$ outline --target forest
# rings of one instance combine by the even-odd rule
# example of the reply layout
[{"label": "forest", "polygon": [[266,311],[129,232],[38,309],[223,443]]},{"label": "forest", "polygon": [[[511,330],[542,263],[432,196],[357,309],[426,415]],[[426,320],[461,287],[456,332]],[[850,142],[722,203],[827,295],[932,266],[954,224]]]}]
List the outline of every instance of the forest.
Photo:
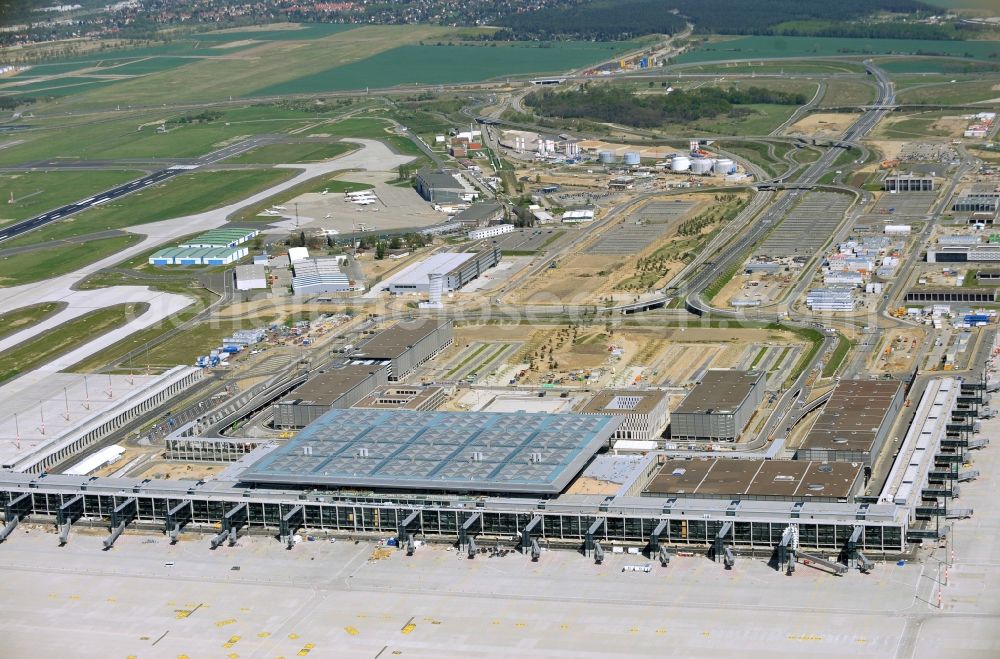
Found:
[{"label": "forest", "polygon": [[745,115],[750,109],[736,106],[755,104],[803,105],[808,100],[803,94],[783,92],[756,87],[741,89],[702,88],[689,91],[675,90],[669,93],[639,94],[626,87],[600,84],[589,84],[577,89],[558,92],[549,89],[536,92],[525,98],[525,103],[542,115],[564,118],[582,118],[623,124],[640,128],[654,128],[669,122],[687,122],[729,114],[733,116]]},{"label": "forest", "polygon": [[645,0],[597,0],[589,2],[574,2],[505,16],[499,23],[506,28],[495,35],[496,39],[542,39],[575,38],[599,40],[633,38],[647,34],[673,34],[683,30],[687,22],[694,23],[696,33],[745,34],[807,34],[817,36],[952,39],[956,31],[935,26],[889,21],[866,21],[862,20],[884,12],[907,15],[933,13],[933,8],[914,0],[843,0],[833,3],[816,0]]}]

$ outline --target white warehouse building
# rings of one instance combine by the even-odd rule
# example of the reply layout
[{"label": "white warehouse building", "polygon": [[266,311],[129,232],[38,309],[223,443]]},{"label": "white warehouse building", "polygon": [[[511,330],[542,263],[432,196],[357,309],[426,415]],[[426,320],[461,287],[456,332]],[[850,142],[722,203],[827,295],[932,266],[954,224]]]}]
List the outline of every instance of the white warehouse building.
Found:
[{"label": "white warehouse building", "polygon": [[853,311],[855,307],[853,289],[840,287],[830,287],[832,288],[815,289],[808,292],[806,302],[808,307],[814,311]]},{"label": "white warehouse building", "polygon": [[386,291],[396,294],[430,293],[430,275],[441,275],[442,292],[450,292],[458,290],[470,281],[477,278],[486,270],[497,265],[501,257],[499,248],[494,246],[476,253],[472,252],[448,253],[435,254],[409,266],[385,279],[371,290],[370,294]]},{"label": "white warehouse building", "polygon": [[513,232],[514,228],[514,224],[499,224],[480,229],[470,230],[467,237],[471,240],[479,240],[491,238]]}]

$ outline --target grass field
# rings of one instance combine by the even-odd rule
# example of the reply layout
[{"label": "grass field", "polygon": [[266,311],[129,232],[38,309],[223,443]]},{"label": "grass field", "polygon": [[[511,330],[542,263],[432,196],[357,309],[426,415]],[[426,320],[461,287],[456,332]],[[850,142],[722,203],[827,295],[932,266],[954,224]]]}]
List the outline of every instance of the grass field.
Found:
[{"label": "grass field", "polygon": [[946,55],[985,60],[997,52],[997,42],[951,41],[886,39],[756,36],[735,39],[707,43],[676,58],[676,63],[699,62],[717,60],[825,56],[856,56],[902,54]]},{"label": "grass field", "polygon": [[420,157],[425,154],[408,138],[392,132],[392,125],[388,120],[376,117],[352,117],[338,122],[320,125],[303,133],[303,135],[328,135],[345,138],[352,138],[375,139],[385,142],[394,151],[399,154]]},{"label": "grass field", "polygon": [[22,343],[0,354],[0,381],[4,381],[45,364],[60,355],[65,354],[99,336],[137,317],[146,311],[146,305],[126,305],[122,304],[91,312],[67,322],[32,339]]},{"label": "grass field", "polygon": [[948,137],[950,133],[933,125],[945,114],[941,112],[920,112],[908,116],[900,121],[880,127],[879,133],[886,138],[895,139],[912,139],[924,137]]},{"label": "grass field", "polygon": [[[144,345],[194,317],[218,298],[206,289],[193,287],[187,283],[168,282],[152,275],[147,282],[138,282],[159,290],[186,295],[194,298],[196,302],[170,317],[159,322],[148,328],[141,330],[74,365],[66,370],[74,372],[93,372],[103,369],[106,365],[119,359],[139,345]],[[99,288],[102,284],[112,285],[124,283],[122,279],[112,274],[101,273],[89,279],[83,285],[88,288]],[[201,350],[201,344],[190,343],[190,349]],[[126,282],[136,286],[136,280],[130,280]],[[195,354],[204,354],[203,350]],[[171,366],[176,365],[176,361]]]},{"label": "grass field", "polygon": [[739,106],[739,108],[750,110],[754,113],[746,117],[736,118],[731,118],[725,115],[710,119],[701,120],[693,122],[690,127],[718,134],[751,136],[758,135],[767,135],[787,120],[798,107],[790,105],[752,104]]},{"label": "grass field", "polygon": [[194,158],[239,140],[263,133],[279,133],[306,126],[319,120],[323,116],[269,106],[255,106],[226,112],[219,120],[205,123],[170,124],[167,133],[158,133],[152,124],[179,117],[176,112],[144,113],[112,121],[82,123],[72,118],[49,121],[35,130],[19,133],[16,138],[24,142],[0,150],[0,165],[18,164],[43,159],[87,160],[121,158]]},{"label": "grass field", "polygon": [[679,70],[685,73],[711,73],[734,74],[779,75],[783,73],[863,73],[863,66],[857,63],[842,61],[803,60],[784,62],[749,62],[715,63],[682,66]]},{"label": "grass field", "polygon": [[356,144],[344,143],[334,143],[330,144],[316,143],[290,143],[288,144],[275,144],[262,146],[228,160],[228,164],[262,164],[307,163],[328,160],[342,155],[358,148]]},{"label": "grass field", "polygon": [[273,170],[233,170],[210,172],[199,172],[177,176],[159,185],[114,201],[4,243],[4,247],[14,247],[81,235],[109,229],[119,229],[179,217],[220,207],[240,200],[253,193],[296,175],[294,170],[277,169]]},{"label": "grass field", "polygon": [[65,303],[47,302],[26,307],[0,314],[0,339],[22,330],[26,327],[36,324],[50,317],[64,307]]},{"label": "grass field", "polygon": [[932,57],[913,57],[911,58],[874,58],[875,62],[889,73],[941,73],[964,74],[981,72],[986,73],[1000,71],[1000,64],[995,60],[985,61],[970,59],[948,59]]},{"label": "grass field", "polygon": [[[85,107],[97,106],[102,107],[133,103],[138,98],[145,104],[213,101],[227,96],[242,97],[260,92],[296,77],[302,77],[320,73],[339,63],[364,60],[385,51],[410,43],[447,37],[452,28],[422,25],[404,26],[388,26],[378,25],[341,31],[307,41],[283,40],[259,44],[237,51],[213,49],[212,55],[228,55],[198,60],[185,66],[118,83],[96,93],[84,93],[74,96],[72,103]],[[399,66],[400,71],[406,71],[409,67]]]},{"label": "grass field", "polygon": [[0,258],[0,287],[14,286],[43,280],[71,272],[88,264],[112,255],[140,241],[141,236],[129,235],[91,241],[69,249],[64,246],[52,247]]},{"label": "grass field", "polygon": [[827,89],[817,106],[821,107],[836,107],[861,105],[874,102],[876,88],[872,85],[860,81],[836,79],[827,80]]},{"label": "grass field", "polygon": [[840,336],[838,343],[822,371],[822,377],[833,377],[843,362],[851,348],[851,342],[843,336]]},{"label": "grass field", "polygon": [[[107,189],[141,176],[142,172],[113,170],[102,171],[98,170],[77,171],[54,170],[50,171],[35,171],[0,174],[0,188],[4,197],[0,202],[0,225],[29,218],[65,204],[80,200]],[[8,203],[12,195],[15,203]]]},{"label": "grass field", "polygon": [[993,80],[985,80],[965,81],[952,83],[948,81],[942,83],[905,89],[897,93],[896,98],[897,103],[930,104],[965,104],[1000,99],[1000,74]]},{"label": "grass field", "polygon": [[441,84],[479,81],[506,75],[559,72],[594,64],[635,48],[635,44],[630,42],[595,43],[591,42],[559,42],[551,44],[524,43],[495,45],[406,45],[348,64],[341,65],[256,90],[261,94],[293,94],[373,88],[386,88],[409,84]]}]

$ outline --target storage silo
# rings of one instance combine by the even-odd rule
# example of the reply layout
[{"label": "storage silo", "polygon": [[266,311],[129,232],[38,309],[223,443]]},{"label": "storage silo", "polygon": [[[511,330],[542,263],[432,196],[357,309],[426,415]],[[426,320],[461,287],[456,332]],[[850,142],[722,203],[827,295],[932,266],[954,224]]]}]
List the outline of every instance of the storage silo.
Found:
[{"label": "storage silo", "polygon": [[638,152],[626,152],[624,155],[624,165],[636,166],[640,164],[640,156]]},{"label": "storage silo", "polygon": [[692,173],[700,175],[706,174],[712,171],[713,165],[712,160],[705,158],[699,158],[692,160],[690,164]]},{"label": "storage silo", "polygon": [[671,171],[676,172],[681,172],[688,171],[691,166],[691,160],[686,156],[675,156],[671,162]]},{"label": "storage silo", "polygon": [[728,158],[720,158],[715,161],[714,172],[716,174],[722,175],[730,173],[736,169],[734,161]]},{"label": "storage silo", "polygon": [[615,154],[611,151],[602,151],[598,153],[599,162],[603,164],[611,164],[615,162]]}]

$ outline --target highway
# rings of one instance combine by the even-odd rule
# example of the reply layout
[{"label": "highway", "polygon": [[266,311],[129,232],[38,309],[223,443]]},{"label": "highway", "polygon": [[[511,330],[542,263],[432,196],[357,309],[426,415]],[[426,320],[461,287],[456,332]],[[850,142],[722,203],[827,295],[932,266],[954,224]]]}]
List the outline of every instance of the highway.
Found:
[{"label": "highway", "polygon": [[12,239],[88,209],[99,206],[187,172],[211,165],[266,144],[274,142],[276,138],[271,136],[259,136],[222,148],[184,165],[174,165],[120,185],[82,200],[70,203],[37,216],[10,225],[0,231],[0,242]]}]

